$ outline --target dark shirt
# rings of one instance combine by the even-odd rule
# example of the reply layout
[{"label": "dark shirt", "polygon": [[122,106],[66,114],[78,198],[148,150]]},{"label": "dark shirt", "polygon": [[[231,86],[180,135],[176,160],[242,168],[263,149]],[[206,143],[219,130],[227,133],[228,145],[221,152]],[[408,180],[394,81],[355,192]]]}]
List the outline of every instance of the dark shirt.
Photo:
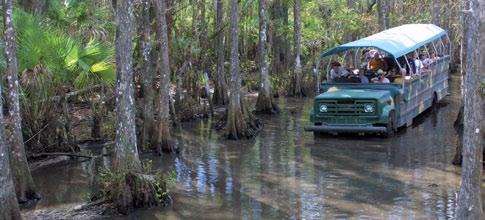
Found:
[{"label": "dark shirt", "polygon": [[[409,59],[408,60],[409,65],[410,66],[406,65],[406,69],[409,76],[409,73],[416,74],[417,70],[415,63],[415,58],[411,58]],[[409,71],[409,66],[411,67],[411,71]]]}]

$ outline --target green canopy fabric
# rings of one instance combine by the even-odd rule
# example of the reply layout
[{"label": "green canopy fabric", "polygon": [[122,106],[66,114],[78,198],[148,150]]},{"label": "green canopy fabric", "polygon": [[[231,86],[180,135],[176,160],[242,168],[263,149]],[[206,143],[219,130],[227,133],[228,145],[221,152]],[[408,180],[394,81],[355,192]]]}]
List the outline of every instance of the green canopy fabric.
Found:
[{"label": "green canopy fabric", "polygon": [[320,57],[323,57],[338,53],[354,48],[376,48],[390,54],[395,58],[400,57],[438,39],[446,34],[446,31],[436,25],[430,24],[407,24],[383,31],[368,37],[332,48],[322,53]]}]

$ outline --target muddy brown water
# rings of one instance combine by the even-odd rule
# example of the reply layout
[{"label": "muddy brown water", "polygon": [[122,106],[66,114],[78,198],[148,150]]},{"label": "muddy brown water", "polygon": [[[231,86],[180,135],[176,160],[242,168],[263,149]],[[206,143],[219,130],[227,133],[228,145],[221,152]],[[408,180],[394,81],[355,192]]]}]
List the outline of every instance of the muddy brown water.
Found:
[{"label": "muddy brown water", "polygon": [[[184,124],[176,133],[177,143],[183,148],[179,156],[148,157],[153,161],[154,168],[172,172],[176,183],[171,190],[173,202],[170,206],[137,211],[130,216],[113,219],[447,219],[453,217],[456,206],[456,196],[460,180],[460,168],[451,165],[457,139],[452,125],[458,111],[459,101],[459,80],[456,76],[450,83],[452,94],[445,99],[436,113],[428,112],[419,117],[411,128],[403,129],[394,137],[388,139],[375,136],[323,136],[315,138],[312,133],[304,132],[302,127],[309,122],[308,114],[312,107],[312,98],[302,100],[283,98],[278,100],[282,112],[279,116],[261,117],[265,125],[263,131],[253,140],[233,141],[221,140],[219,132],[213,130],[211,120],[203,120]],[[85,162],[39,169],[34,172],[34,177],[43,197],[35,209],[54,209],[78,205],[89,197],[92,163]],[[96,166],[109,166],[109,157],[97,162]]]}]

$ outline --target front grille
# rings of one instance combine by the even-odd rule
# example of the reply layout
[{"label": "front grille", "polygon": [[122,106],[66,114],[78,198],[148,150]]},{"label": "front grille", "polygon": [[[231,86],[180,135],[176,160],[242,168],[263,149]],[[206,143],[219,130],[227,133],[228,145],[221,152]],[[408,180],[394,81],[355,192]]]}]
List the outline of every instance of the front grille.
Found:
[{"label": "front grille", "polygon": [[[377,108],[376,101],[372,100],[350,100],[346,99],[344,100],[319,100],[316,104],[315,108],[319,116],[372,116],[377,114]],[[364,106],[367,104],[372,104],[374,107],[374,112],[370,113],[366,113],[364,110]],[[320,112],[320,106],[324,103],[327,107],[327,113]]]}]

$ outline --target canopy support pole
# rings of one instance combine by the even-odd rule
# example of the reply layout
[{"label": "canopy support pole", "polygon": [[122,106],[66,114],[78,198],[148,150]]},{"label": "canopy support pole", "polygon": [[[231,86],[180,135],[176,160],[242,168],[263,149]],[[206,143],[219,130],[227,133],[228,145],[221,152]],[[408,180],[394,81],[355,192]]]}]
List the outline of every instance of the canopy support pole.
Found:
[{"label": "canopy support pole", "polygon": [[330,66],[332,62],[334,55],[331,55],[331,56],[327,65],[326,72],[326,79],[328,82],[330,78],[329,74],[330,76]]}]

